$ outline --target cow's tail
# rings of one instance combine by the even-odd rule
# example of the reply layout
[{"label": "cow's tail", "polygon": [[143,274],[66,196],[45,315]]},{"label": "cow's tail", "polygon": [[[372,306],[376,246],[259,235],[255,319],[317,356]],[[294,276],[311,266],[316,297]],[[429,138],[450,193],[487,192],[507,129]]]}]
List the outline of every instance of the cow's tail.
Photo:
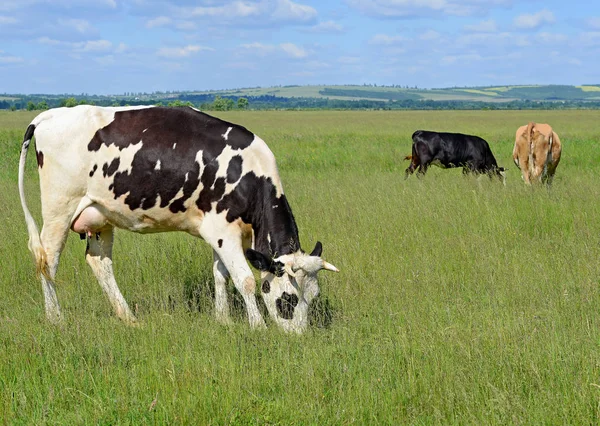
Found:
[{"label": "cow's tail", "polygon": [[26,203],[24,191],[24,179],[26,159],[30,143],[35,131],[36,126],[32,123],[27,128],[22,145],[19,165],[18,182],[19,193],[22,207],[25,217],[29,238],[28,246],[35,258],[37,273],[49,277],[46,253],[42,245],[39,232],[35,221]]},{"label": "cow's tail", "polygon": [[533,143],[532,134],[535,124],[534,122],[529,122],[526,130],[528,150],[528,163],[529,175],[531,176],[533,173],[534,169],[533,158],[533,154],[534,148]]}]

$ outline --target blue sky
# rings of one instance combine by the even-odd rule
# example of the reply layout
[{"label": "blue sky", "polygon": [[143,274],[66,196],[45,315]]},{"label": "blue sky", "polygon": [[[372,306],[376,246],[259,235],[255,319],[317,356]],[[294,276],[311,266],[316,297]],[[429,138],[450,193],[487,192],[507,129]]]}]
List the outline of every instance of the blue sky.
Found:
[{"label": "blue sky", "polygon": [[201,90],[299,84],[357,84],[398,85],[425,88],[461,86],[519,84],[600,84],[600,1],[523,0],[185,0],[174,2],[155,0],[1,0],[0,5],[0,93],[67,93],[112,94],[174,90]]}]

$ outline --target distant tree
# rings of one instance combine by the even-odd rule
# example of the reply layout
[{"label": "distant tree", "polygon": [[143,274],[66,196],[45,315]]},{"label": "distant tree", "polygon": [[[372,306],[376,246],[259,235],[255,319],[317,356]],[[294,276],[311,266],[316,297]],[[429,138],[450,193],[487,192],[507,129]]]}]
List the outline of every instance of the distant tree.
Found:
[{"label": "distant tree", "polygon": [[218,111],[223,111],[227,110],[227,99],[223,98],[220,96],[216,96],[212,104],[212,109]]},{"label": "distant tree", "polygon": [[26,108],[28,111],[32,111],[36,109],[36,108],[35,104],[31,101],[29,101]]},{"label": "distant tree", "polygon": [[10,106],[10,111],[16,111],[16,109],[17,109],[15,104],[14,104]]},{"label": "distant tree", "polygon": [[237,108],[240,109],[247,109],[249,104],[248,99],[244,97],[239,97],[237,103]]},{"label": "distant tree", "polygon": [[45,110],[49,109],[49,107],[46,101],[44,100],[37,104],[35,109],[40,110]]},{"label": "distant tree", "polygon": [[73,97],[69,97],[71,98],[63,99],[61,100],[59,105],[62,107],[73,107],[77,105],[78,104],[77,100]]}]

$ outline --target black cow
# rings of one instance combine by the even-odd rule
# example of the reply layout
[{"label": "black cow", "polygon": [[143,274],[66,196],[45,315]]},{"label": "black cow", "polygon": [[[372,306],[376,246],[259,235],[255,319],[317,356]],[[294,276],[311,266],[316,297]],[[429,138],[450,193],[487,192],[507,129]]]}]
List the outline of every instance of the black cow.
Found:
[{"label": "black cow", "polygon": [[405,179],[418,168],[418,173],[424,175],[431,164],[444,168],[463,167],[463,173],[483,173],[504,179],[505,168],[498,166],[495,158],[487,142],[480,137],[466,134],[417,130],[412,134],[412,155],[406,157],[411,163],[405,173]]}]

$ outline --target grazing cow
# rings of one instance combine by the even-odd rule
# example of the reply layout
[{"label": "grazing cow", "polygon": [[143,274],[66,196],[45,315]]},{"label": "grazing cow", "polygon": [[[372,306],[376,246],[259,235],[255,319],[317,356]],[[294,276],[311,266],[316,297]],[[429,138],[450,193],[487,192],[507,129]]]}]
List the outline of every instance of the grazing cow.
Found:
[{"label": "grazing cow", "polygon": [[417,169],[419,174],[424,175],[431,164],[444,168],[463,167],[463,173],[467,174],[471,172],[478,173],[487,173],[491,178],[494,174],[504,180],[505,174],[505,169],[498,166],[489,146],[485,140],[477,136],[453,133],[418,130],[412,134],[412,155],[405,157],[412,162],[405,172],[405,179]]},{"label": "grazing cow", "polygon": [[[89,106],[48,110],[37,116],[27,128],[22,147],[19,168],[19,191],[29,233],[29,248],[34,255],[41,276],[47,318],[55,323],[61,318],[60,309],[53,283],[62,249],[70,229],[87,239],[86,259],[119,318],[130,323],[136,320],[115,282],[112,264],[113,231],[115,227],[141,233],[183,231],[206,240],[213,249],[216,317],[223,322],[230,321],[225,281],[230,276],[245,302],[250,326],[254,328],[265,325],[256,303],[254,277],[244,255],[261,273],[261,293],[270,316],[286,331],[302,332],[308,324],[308,305],[318,293],[317,272],[322,269],[337,271],[335,267],[321,259],[322,245],[318,243],[310,255],[301,250],[296,223],[283,190],[273,154],[263,140],[243,127],[212,117],[192,108],[138,107],[105,108]],[[40,181],[43,227],[40,234],[24,199],[24,170],[29,144],[35,134]]]},{"label": "grazing cow", "polygon": [[516,165],[521,171],[523,180],[528,184],[536,182],[551,184],[553,178],[561,156],[562,147],[559,137],[548,124],[542,124],[531,122],[529,124],[519,127],[516,132],[513,154],[513,160]]}]

